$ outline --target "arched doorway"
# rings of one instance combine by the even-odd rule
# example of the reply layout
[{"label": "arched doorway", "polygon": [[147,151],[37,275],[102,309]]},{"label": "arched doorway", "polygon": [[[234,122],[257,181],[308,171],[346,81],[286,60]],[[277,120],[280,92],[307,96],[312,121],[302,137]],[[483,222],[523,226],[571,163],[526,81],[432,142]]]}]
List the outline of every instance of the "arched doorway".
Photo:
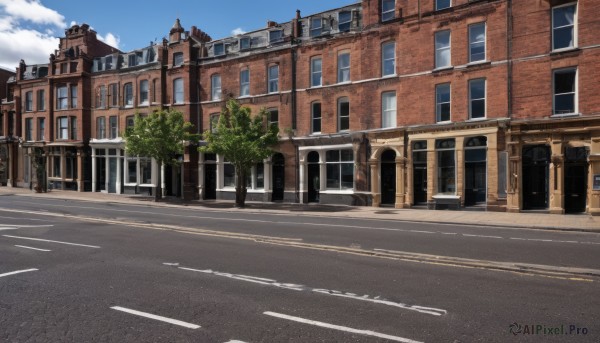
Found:
[{"label": "arched doorway", "polygon": [[308,188],[308,202],[319,202],[320,178],[320,168],[319,161],[320,163],[319,153],[315,151],[311,151],[307,156],[307,176],[308,180],[307,184]]},{"label": "arched doorway", "polygon": [[272,178],[273,182],[272,195],[272,201],[280,201],[284,200],[285,176],[285,159],[282,153],[276,153],[272,158]]},{"label": "arched doorway", "polygon": [[380,170],[381,190],[381,205],[391,205],[395,204],[396,192],[396,162],[395,164],[396,155],[395,151],[391,150],[387,150],[382,153],[381,158]]},{"label": "arched doorway", "polygon": [[487,177],[487,138],[483,136],[470,138],[465,141],[465,206],[471,206],[486,203]]},{"label": "arched doorway", "polygon": [[536,209],[548,209],[549,167],[550,151],[548,146],[542,145],[528,146],[523,148],[522,183],[523,210]]},{"label": "arched doorway", "polygon": [[585,212],[586,207],[587,189],[588,167],[587,159],[588,151],[586,147],[567,147],[565,151],[564,192],[564,205],[566,213],[576,213]]}]

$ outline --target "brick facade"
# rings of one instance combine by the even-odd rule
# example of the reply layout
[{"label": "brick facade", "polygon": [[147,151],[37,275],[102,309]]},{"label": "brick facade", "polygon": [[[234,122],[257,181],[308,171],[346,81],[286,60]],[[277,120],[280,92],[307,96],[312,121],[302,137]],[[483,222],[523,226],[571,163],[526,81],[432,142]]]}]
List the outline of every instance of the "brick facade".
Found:
[{"label": "brick facade", "polygon": [[[81,144],[78,189],[124,192],[151,192],[153,183],[132,182],[131,168],[143,168],[124,155],[120,139],[97,137],[99,118],[117,116],[120,132],[131,115],[168,107],[179,109],[200,131],[209,130],[228,98],[236,98],[255,113],[266,108],[280,129],[281,140],[274,155],[253,168],[249,200],[311,202],[403,207],[422,206],[516,211],[538,209],[556,213],[573,212],[600,213],[600,189],[593,189],[595,178],[600,172],[600,99],[595,92],[600,79],[598,37],[600,9],[595,0],[538,2],[534,4],[504,0],[477,1],[455,0],[449,8],[437,9],[435,0],[420,1],[395,0],[393,10],[383,11],[381,0],[364,0],[359,3],[303,17],[299,11],[289,23],[268,22],[266,28],[214,41],[194,26],[187,33],[177,20],[164,43],[124,54],[97,42],[86,26],[70,28],[49,65],[49,77],[17,80],[13,108],[19,115],[19,132],[24,132],[27,120],[46,117],[48,138],[42,142],[47,151],[56,145],[56,117],[63,112],[74,116],[83,124],[76,138],[63,143]],[[182,169],[164,170],[169,194],[186,198],[233,199],[232,170],[220,156],[199,154],[190,146],[184,155]],[[56,85],[71,82],[79,87],[80,108],[56,112],[53,104]],[[48,111],[23,111],[25,93],[45,89]],[[103,86],[107,93],[112,83],[119,86],[118,106],[96,104]],[[155,59],[129,67],[127,58],[148,48],[156,54]],[[111,54],[119,64],[115,69],[97,70],[97,61]],[[115,183],[105,169],[115,163],[120,174],[115,189],[105,189]],[[182,79],[183,101],[175,101],[174,81]],[[133,85],[133,104],[125,104],[124,85]],[[148,103],[141,103],[141,80],[148,80]],[[64,76],[59,72],[66,61],[76,69]],[[91,186],[85,186],[86,174],[80,170],[91,170]],[[87,165],[86,153],[92,154],[91,166]],[[101,181],[97,174],[107,174]]]}]

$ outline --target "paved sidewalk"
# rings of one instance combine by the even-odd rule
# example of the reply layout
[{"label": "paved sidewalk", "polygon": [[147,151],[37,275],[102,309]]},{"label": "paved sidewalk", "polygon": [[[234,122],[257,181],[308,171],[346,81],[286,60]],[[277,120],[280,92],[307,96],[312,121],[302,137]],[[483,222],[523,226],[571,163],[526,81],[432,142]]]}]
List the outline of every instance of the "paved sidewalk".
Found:
[{"label": "paved sidewalk", "polygon": [[178,199],[166,199],[158,203],[153,202],[153,197],[134,195],[121,195],[102,193],[63,191],[54,190],[48,193],[34,193],[28,189],[0,187],[0,196],[17,195],[21,196],[45,198],[82,200],[86,201],[137,204],[156,206],[196,208],[210,210],[288,214],[352,218],[371,218],[391,220],[437,223],[446,223],[500,227],[587,231],[600,233],[600,217],[585,214],[569,215],[562,215],[539,213],[515,213],[472,211],[439,211],[420,209],[404,209],[364,207],[358,207],[331,205],[248,202],[246,208],[242,209],[234,208],[232,201],[182,201]]}]

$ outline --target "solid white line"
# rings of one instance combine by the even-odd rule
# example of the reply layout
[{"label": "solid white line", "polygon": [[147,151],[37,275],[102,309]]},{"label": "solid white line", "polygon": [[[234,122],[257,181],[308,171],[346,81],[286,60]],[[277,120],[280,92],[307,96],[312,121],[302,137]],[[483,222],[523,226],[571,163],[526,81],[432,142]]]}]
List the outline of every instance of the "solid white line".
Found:
[{"label": "solid white line", "polygon": [[435,232],[430,231],[418,230],[409,230],[410,232],[423,233],[434,234]]},{"label": "solid white line", "polygon": [[115,306],[110,309],[112,309],[132,314],[168,323],[181,326],[192,329],[197,329],[201,326],[173,319],[152,314],[121,307]]},{"label": "solid white line", "polygon": [[22,270],[10,272],[2,274],[0,274],[0,277],[2,277],[16,274],[28,272],[34,271],[38,271],[38,269],[32,268],[33,269]]},{"label": "solid white line", "polygon": [[401,337],[384,334],[376,332],[369,330],[362,330],[316,321],[287,315],[268,311],[263,313],[264,314],[270,316],[293,321],[306,324],[337,330],[352,333],[382,338],[394,341],[408,343],[423,343],[421,342]]},{"label": "solid white line", "polygon": [[95,246],[82,244],[65,242],[59,241],[42,239],[27,237],[16,236],[6,235],[2,235],[5,237],[21,239],[37,241],[40,241],[54,243],[69,245],[86,247],[100,249],[98,248],[102,248],[99,246]]},{"label": "solid white line", "polygon": [[227,342],[224,343],[246,343],[246,342],[238,340],[231,340]]},{"label": "solid white line", "polygon": [[40,251],[49,252],[52,250],[50,250],[37,248],[26,246],[19,245],[15,245],[15,247],[17,247],[29,249]]},{"label": "solid white line", "polygon": [[0,227],[0,231],[7,230],[16,230],[19,228],[13,227]]}]

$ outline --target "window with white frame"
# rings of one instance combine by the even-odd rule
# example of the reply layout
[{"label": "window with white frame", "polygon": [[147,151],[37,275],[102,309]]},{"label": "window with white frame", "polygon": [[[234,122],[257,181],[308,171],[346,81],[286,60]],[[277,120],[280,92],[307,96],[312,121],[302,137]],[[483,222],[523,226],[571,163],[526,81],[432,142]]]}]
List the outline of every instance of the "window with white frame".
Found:
[{"label": "window with white frame", "polygon": [[438,194],[450,194],[452,195],[456,193],[456,176],[455,169],[456,171],[455,152],[455,139],[446,139],[444,140],[436,140],[437,166],[437,187]]},{"label": "window with white frame", "polygon": [[78,130],[77,119],[75,116],[71,116],[70,119],[70,139],[72,140],[76,140],[78,137]]},{"label": "window with white frame", "polygon": [[209,116],[209,120],[210,130],[211,132],[215,133],[217,129],[220,116],[220,113],[214,113]]},{"label": "window with white frame", "polygon": [[136,184],[138,179],[137,174],[137,172],[138,158],[134,157],[128,157],[126,161],[127,161],[127,168],[126,183],[132,184]]},{"label": "window with white frame", "polygon": [[221,78],[219,74],[216,74],[211,76],[211,100],[214,101],[221,100]]},{"label": "window with white frame", "polygon": [[350,11],[340,11],[338,14],[338,30],[341,32],[345,32],[350,31],[351,25],[352,16],[352,12]]},{"label": "window with white frame", "polygon": [[354,161],[352,149],[345,149],[341,150],[330,150],[326,151],[326,186],[327,190],[346,190],[353,189],[354,173]]},{"label": "window with white frame", "polygon": [[485,61],[486,57],[486,22],[469,25],[469,62]]},{"label": "window with white frame", "polygon": [[182,78],[178,78],[174,80],[173,81],[173,89],[174,101],[172,101],[176,104],[183,104],[184,102],[184,87],[183,80]]},{"label": "window with white frame", "polygon": [[25,111],[27,111],[28,112],[33,111],[33,91],[29,91],[25,93]]},{"label": "window with white frame", "polygon": [[40,141],[44,141],[45,139],[45,118],[38,118],[38,122],[37,131],[38,135],[37,139]]},{"label": "window with white frame", "polygon": [[114,139],[118,137],[118,117],[116,116],[110,116],[109,119],[109,134],[108,138],[110,139]]},{"label": "window with white frame", "polygon": [[[130,129],[134,127],[135,123],[135,115],[128,115],[130,116],[126,116],[126,129]],[[145,115],[140,114],[140,117],[142,117]]]},{"label": "window with white frame", "polygon": [[321,109],[321,103],[319,102],[313,102],[311,105],[311,133],[320,133],[321,131],[321,122],[322,118]]},{"label": "window with white frame", "polygon": [[349,130],[350,122],[350,113],[349,100],[346,96],[338,99],[337,103],[338,121],[338,131],[345,131]]},{"label": "window with white frame", "polygon": [[348,52],[343,52],[338,54],[337,65],[337,82],[340,83],[345,82],[349,82],[350,80],[350,53]]},{"label": "window with white frame", "polygon": [[239,39],[239,42],[240,50],[246,50],[251,48],[251,38],[249,37],[243,37]]},{"label": "window with white frame", "polygon": [[553,115],[560,115],[577,113],[577,68],[568,68],[566,69],[561,69],[553,71]]},{"label": "window with white frame", "polygon": [[235,166],[232,164],[226,161],[223,165],[223,187],[231,187],[231,188],[235,187]]},{"label": "window with white frame", "polygon": [[396,74],[395,57],[395,42],[389,42],[382,44],[382,50],[381,48],[382,54],[382,76],[388,76]]},{"label": "window with white frame", "polygon": [[56,100],[57,98],[56,104],[56,108],[60,110],[63,109],[67,109],[68,107],[68,89],[66,85],[62,86],[57,87],[56,92]]},{"label": "window with white frame", "polygon": [[33,118],[26,118],[25,121],[25,140],[28,141],[32,141],[33,139]]},{"label": "window with white frame", "polygon": [[486,80],[483,78],[479,79],[469,80],[469,118],[472,119],[485,118],[486,114]]},{"label": "window with white frame", "polygon": [[68,117],[64,116],[62,117],[58,117],[57,120],[57,139],[64,140],[65,140],[69,139],[69,125]]},{"label": "window with white frame", "polygon": [[140,97],[139,101],[140,105],[148,105],[149,103],[149,81],[147,80],[141,80],[140,83],[139,88],[140,86],[139,93],[140,91],[139,97]]},{"label": "window with white frame", "polygon": [[273,65],[268,68],[268,93],[273,93],[278,92],[278,86],[279,70],[278,65]]},{"label": "window with white frame", "polygon": [[382,95],[382,128],[389,128],[396,127],[397,116],[396,115],[397,111],[397,107],[396,92],[383,92]]},{"label": "window with white frame", "polygon": [[281,42],[283,39],[283,30],[272,30],[274,31],[269,31],[269,43],[274,43]]},{"label": "window with white frame", "polygon": [[274,126],[278,128],[279,117],[278,110],[279,109],[269,109],[268,112],[268,123],[269,127]]},{"label": "window with white frame", "polygon": [[381,21],[383,22],[391,20],[395,18],[395,0],[381,0]]},{"label": "window with white frame", "polygon": [[173,66],[177,67],[178,66],[182,66],[184,63],[184,57],[182,52],[177,52],[173,54]]},{"label": "window with white frame", "polygon": [[103,85],[102,85],[98,87],[97,92],[96,107],[99,108],[105,108],[106,106],[106,87]]},{"label": "window with white frame", "polygon": [[576,35],[577,5],[573,3],[552,8],[552,49],[555,50],[573,48],[577,46]]},{"label": "window with white frame", "polygon": [[124,86],[124,106],[127,107],[132,107],[133,105],[133,88],[132,83],[126,83]]},{"label": "window with white frame", "polygon": [[109,89],[110,105],[112,107],[118,107],[119,105],[119,88],[117,83],[114,83],[109,85]]},{"label": "window with white frame", "polygon": [[247,188],[249,190],[260,190],[264,189],[264,163],[260,162],[252,166],[246,178]]},{"label": "window with white frame", "polygon": [[311,59],[311,87],[317,87],[322,86],[322,58],[318,57],[315,57]]},{"label": "window with white frame", "polygon": [[78,89],[77,85],[72,85],[70,86],[71,96],[71,108],[77,108],[78,102]]},{"label": "window with white frame", "polygon": [[451,7],[451,0],[435,0],[435,10],[440,10],[445,9]]},{"label": "window with white frame", "polygon": [[451,90],[450,83],[436,85],[435,91],[436,93],[436,122],[445,122],[450,121],[451,109]]},{"label": "window with white frame", "polygon": [[313,37],[319,36],[322,34],[323,24],[323,19],[320,17],[314,17],[310,19],[310,36]]},{"label": "window with white frame", "polygon": [[450,30],[446,30],[444,31],[439,31],[435,33],[435,68],[437,69],[451,66],[451,59],[450,36],[451,38]]},{"label": "window with white frame", "polygon": [[152,184],[152,160],[149,158],[141,158],[139,159],[140,179],[140,183],[143,184]]},{"label": "window with white frame", "polygon": [[213,46],[214,56],[220,56],[225,55],[225,47],[223,43],[215,43]]},{"label": "window with white frame", "polygon": [[244,69],[240,71],[240,96],[249,96],[250,94],[250,73],[249,69]]},{"label": "window with white frame", "polygon": [[45,109],[45,90],[42,89],[37,91],[37,110],[40,111],[44,111]]},{"label": "window with white frame", "polygon": [[97,117],[96,120],[96,138],[98,139],[102,139],[106,138],[105,121],[105,117]]}]

